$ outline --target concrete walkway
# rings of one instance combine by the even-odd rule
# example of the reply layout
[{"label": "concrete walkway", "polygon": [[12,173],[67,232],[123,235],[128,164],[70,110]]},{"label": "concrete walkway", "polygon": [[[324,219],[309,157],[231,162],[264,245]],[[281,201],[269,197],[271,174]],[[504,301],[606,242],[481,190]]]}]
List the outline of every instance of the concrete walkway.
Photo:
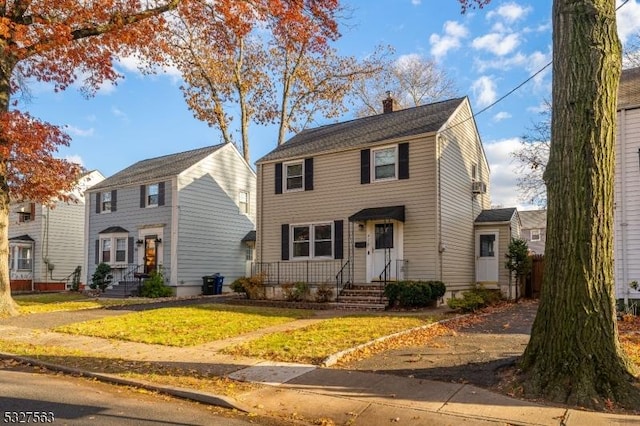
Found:
[{"label": "concrete walkway", "polygon": [[178,396],[261,414],[296,420],[303,424],[372,425],[400,424],[405,425],[456,425],[461,423],[473,425],[498,424],[531,425],[640,425],[640,416],[628,416],[598,413],[535,404],[511,398],[466,384],[437,382],[380,374],[318,367],[311,365],[272,362],[258,359],[225,355],[218,352],[224,347],[271,332],[300,328],[344,312],[320,312],[321,318],[307,319],[267,328],[238,337],[187,348],[179,348],[64,334],[48,331],[44,325],[49,327],[108,316],[127,314],[127,310],[99,310],[29,315],[8,319],[0,319],[0,334],[3,340],[76,349],[100,357],[152,362],[187,368],[262,385],[232,398],[210,394],[205,391],[183,389],[124,380],[105,374],[90,374],[104,380],[143,386]]}]

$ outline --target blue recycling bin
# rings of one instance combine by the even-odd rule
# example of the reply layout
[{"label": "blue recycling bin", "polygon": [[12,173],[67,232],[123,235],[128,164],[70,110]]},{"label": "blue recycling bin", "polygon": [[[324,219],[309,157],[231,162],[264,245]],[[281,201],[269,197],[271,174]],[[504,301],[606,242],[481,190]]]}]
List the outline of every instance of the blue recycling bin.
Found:
[{"label": "blue recycling bin", "polygon": [[222,294],[223,280],[224,282],[224,276],[222,276],[218,273],[217,272],[214,276],[215,290],[214,294]]}]

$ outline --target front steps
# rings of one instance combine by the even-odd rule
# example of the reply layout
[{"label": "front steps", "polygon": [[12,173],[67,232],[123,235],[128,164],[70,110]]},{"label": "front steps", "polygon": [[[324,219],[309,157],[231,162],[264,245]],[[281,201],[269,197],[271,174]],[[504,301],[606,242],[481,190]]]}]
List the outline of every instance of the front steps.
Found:
[{"label": "front steps", "polygon": [[132,280],[128,281],[119,281],[118,283],[114,284],[107,288],[105,290],[101,295],[108,298],[125,298],[137,295],[139,284],[138,280]]},{"label": "front steps", "polygon": [[375,283],[365,283],[353,284],[342,290],[336,304],[337,309],[354,310],[374,310],[379,311],[385,309],[388,303],[388,299],[384,295],[384,283],[373,282]]}]

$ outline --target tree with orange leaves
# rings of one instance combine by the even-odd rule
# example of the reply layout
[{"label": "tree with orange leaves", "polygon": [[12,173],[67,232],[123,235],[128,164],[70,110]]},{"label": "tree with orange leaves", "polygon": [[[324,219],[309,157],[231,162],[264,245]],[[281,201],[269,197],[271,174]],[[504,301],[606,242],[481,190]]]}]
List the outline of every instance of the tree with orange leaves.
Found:
[{"label": "tree with orange leaves", "polygon": [[[53,157],[60,146],[68,145],[70,139],[61,129],[20,112],[19,93],[27,91],[28,80],[52,83],[56,91],[64,90],[75,82],[80,82],[88,94],[93,94],[104,81],[116,81],[120,76],[112,66],[118,57],[134,56],[143,60],[142,64],[166,63],[170,58],[166,55],[167,13],[174,13],[191,22],[200,20],[202,7],[209,3],[199,0],[132,0],[124,2],[109,0],[82,1],[78,0],[1,0],[0,5],[0,316],[18,314],[17,306],[11,297],[8,264],[8,211],[10,200],[27,200],[49,204],[54,199],[65,199],[64,192],[71,189],[79,171],[78,165]],[[337,0],[255,0],[249,1],[221,0],[214,3],[220,18],[239,29],[264,15],[277,16],[281,25],[299,28],[304,33],[304,20],[311,16],[321,23],[324,30],[314,35],[320,40],[337,31],[333,14],[337,6]]]},{"label": "tree with orange leaves", "polygon": [[[551,130],[549,158],[543,177],[547,188],[547,234],[544,279],[538,311],[527,347],[520,363],[521,373],[519,377],[525,395],[577,406],[606,410],[615,405],[636,410],[640,405],[640,387],[633,364],[626,358],[619,343],[615,304],[613,258],[613,186],[618,84],[621,71],[621,47],[616,28],[616,0],[554,0],[552,8],[553,36],[553,72]],[[482,6],[489,0],[459,0],[463,7]]]}]

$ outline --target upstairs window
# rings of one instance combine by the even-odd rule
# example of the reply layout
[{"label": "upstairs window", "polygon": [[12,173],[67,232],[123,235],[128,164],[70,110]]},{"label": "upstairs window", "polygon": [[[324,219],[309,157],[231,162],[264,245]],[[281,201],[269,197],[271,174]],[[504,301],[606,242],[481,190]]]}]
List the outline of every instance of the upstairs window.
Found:
[{"label": "upstairs window", "polygon": [[298,162],[294,163],[290,163],[285,165],[286,180],[286,191],[292,191],[303,190],[303,162]]},{"label": "upstairs window", "polygon": [[29,222],[34,219],[32,219],[31,213],[30,211],[27,211],[23,212],[18,212],[18,222],[21,223]]},{"label": "upstairs window", "polygon": [[396,147],[387,147],[389,148],[376,149],[372,150],[373,164],[373,181],[397,179],[397,151]]},{"label": "upstairs window", "polygon": [[159,188],[158,184],[151,184],[147,186],[146,206],[158,206]]},{"label": "upstairs window", "polygon": [[249,214],[249,192],[245,191],[240,191],[238,197],[238,202],[240,213]]},{"label": "upstairs window", "polygon": [[101,192],[100,208],[101,212],[111,212],[111,203],[112,201],[111,192],[103,192],[102,194]]},{"label": "upstairs window", "polygon": [[531,229],[530,233],[530,237],[531,241],[540,241],[541,239],[541,233],[540,229]]}]

